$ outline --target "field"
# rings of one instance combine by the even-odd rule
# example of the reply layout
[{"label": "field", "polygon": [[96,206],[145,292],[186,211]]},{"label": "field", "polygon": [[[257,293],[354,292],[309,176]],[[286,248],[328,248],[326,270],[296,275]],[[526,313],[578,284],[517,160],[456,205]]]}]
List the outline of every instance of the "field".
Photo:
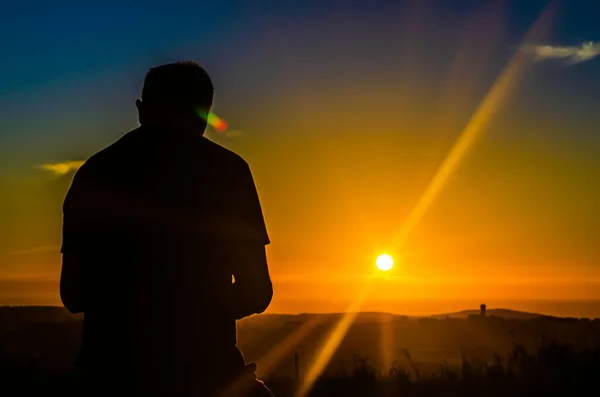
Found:
[{"label": "field", "polygon": [[[337,395],[427,395],[434,390],[445,395],[553,395],[561,390],[577,396],[575,386],[580,387],[593,380],[600,367],[600,319],[565,319],[504,310],[489,310],[486,318],[471,312],[425,318],[407,317],[381,313],[360,313],[337,348],[313,389],[314,396]],[[64,391],[70,375],[72,362],[77,354],[81,319],[57,307],[2,307],[0,311],[0,395],[31,395],[43,385],[44,391],[58,386]],[[240,322],[238,326],[239,345],[247,360],[258,362],[258,374],[279,396],[289,395],[305,381],[314,363],[343,315],[339,314],[314,314],[286,315],[268,314],[251,317]]]}]

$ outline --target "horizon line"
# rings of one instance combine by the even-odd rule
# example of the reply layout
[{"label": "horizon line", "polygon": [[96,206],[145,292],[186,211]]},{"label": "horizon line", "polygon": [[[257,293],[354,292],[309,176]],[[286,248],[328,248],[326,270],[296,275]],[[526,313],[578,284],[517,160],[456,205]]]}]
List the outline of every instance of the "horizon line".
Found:
[{"label": "horizon line", "polygon": [[[437,313],[422,315],[410,315],[385,311],[363,311],[343,312],[339,311],[325,312],[296,312],[292,313],[278,312],[266,312],[246,317],[265,316],[292,316],[319,315],[323,316],[334,315],[343,315],[349,313],[358,314],[372,314],[385,315],[410,318],[425,318],[449,316],[471,312],[479,313],[479,309],[463,309],[465,310],[443,313]],[[582,316],[583,317],[567,316],[563,316],[524,311],[502,307],[497,307],[493,308],[487,307],[486,312],[489,313],[495,311],[507,311],[515,313],[533,315],[541,317],[545,317],[566,319],[569,318],[595,320],[600,320],[600,316],[596,317]],[[62,309],[68,312],[64,306],[50,304],[46,305],[42,304],[0,304],[0,309],[5,308],[57,308]],[[600,301],[600,299],[594,299],[595,301]],[[75,316],[82,314],[71,314]],[[486,316],[489,317],[499,317],[497,316]]]}]

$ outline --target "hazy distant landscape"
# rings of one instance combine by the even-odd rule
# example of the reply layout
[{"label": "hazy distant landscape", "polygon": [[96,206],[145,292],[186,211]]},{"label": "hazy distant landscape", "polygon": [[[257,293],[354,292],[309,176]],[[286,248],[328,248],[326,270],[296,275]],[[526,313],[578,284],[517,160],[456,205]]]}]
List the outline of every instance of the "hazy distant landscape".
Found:
[{"label": "hazy distant landscape", "polygon": [[[399,370],[413,381],[437,378],[448,371],[464,377],[465,363],[479,363],[484,369],[490,364],[507,366],[516,355],[534,354],[545,346],[568,346],[568,352],[600,351],[600,319],[559,318],[524,312],[491,308],[483,318],[476,310],[422,317],[413,317],[379,313],[359,313],[321,375],[333,379],[355,373],[357,365],[374,376],[386,376]],[[69,374],[78,349],[81,317],[71,315],[60,307],[0,307],[0,366],[5,377],[0,388],[10,389],[11,381],[15,382],[23,376],[65,377]],[[344,314],[268,314],[253,316],[238,323],[239,344],[247,360],[258,362],[258,375],[272,384],[274,389],[302,381]],[[294,358],[298,354],[298,379]]]},{"label": "hazy distant landscape", "polygon": [[[400,315],[421,316],[444,315],[448,313],[459,313],[469,309],[477,309],[481,303],[486,303],[489,307],[498,308],[509,308],[515,311],[541,314],[550,316],[584,318],[600,318],[600,299],[525,299],[521,298],[507,299],[422,299],[404,299],[382,300],[373,295],[364,305],[362,311],[392,313]],[[320,313],[345,312],[350,303],[348,301],[331,299],[326,301],[302,299],[294,300],[275,298],[267,312],[276,313]]]}]

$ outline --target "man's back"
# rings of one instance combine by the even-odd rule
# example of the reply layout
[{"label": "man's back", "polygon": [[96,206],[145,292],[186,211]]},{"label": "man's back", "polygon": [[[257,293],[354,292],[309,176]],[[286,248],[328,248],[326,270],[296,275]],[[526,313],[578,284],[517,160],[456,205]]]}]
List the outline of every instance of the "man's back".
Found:
[{"label": "man's back", "polygon": [[172,140],[164,131],[141,127],[129,133],[114,144],[95,155],[77,172],[64,204],[64,228],[63,253],[73,245],[80,247],[94,259],[86,266],[87,298],[80,365],[88,371],[96,372],[108,367],[130,375],[136,373],[146,385],[155,376],[167,382],[185,377],[185,372],[226,372],[231,360],[242,360],[236,347],[235,315],[232,311],[232,275],[241,264],[247,244],[267,245],[269,241],[251,173],[245,161],[235,154],[202,137],[185,141]]}]

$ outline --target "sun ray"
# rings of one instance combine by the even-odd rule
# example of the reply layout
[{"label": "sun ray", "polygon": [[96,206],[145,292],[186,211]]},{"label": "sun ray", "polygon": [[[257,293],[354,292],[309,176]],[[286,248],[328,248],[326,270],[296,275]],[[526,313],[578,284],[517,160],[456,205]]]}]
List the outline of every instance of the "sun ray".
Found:
[{"label": "sun ray", "polygon": [[295,330],[277,345],[268,352],[260,361],[260,368],[264,377],[268,377],[273,369],[280,363],[283,358],[287,357],[290,352],[305,338],[308,336],[318,323],[318,316],[314,316],[314,317],[303,323],[299,328]]},{"label": "sun ray", "polygon": [[355,320],[358,313],[361,309],[373,286],[373,282],[368,282],[352,302],[342,317],[333,329],[307,373],[296,395],[298,397],[305,397],[308,393],[329,362],[331,358],[344,338],[348,330]]},{"label": "sun ray", "polygon": [[393,334],[394,332],[394,322],[393,318],[389,318],[385,317],[387,318],[382,318],[380,325],[380,352],[382,363],[382,367],[384,371],[393,369],[392,368],[394,356],[394,352],[396,348],[396,341]]},{"label": "sun ray", "polygon": [[496,80],[467,125],[462,132],[447,156],[437,170],[429,184],[403,223],[399,232],[393,239],[392,247],[401,249],[408,236],[419,222],[460,162],[472,147],[475,141],[482,133],[490,123],[496,113],[504,103],[522,75],[523,75],[528,56],[527,52],[523,50],[525,44],[537,40],[547,33],[551,13],[556,3],[551,3],[541,14],[530,28],[517,51],[504,70]]}]

